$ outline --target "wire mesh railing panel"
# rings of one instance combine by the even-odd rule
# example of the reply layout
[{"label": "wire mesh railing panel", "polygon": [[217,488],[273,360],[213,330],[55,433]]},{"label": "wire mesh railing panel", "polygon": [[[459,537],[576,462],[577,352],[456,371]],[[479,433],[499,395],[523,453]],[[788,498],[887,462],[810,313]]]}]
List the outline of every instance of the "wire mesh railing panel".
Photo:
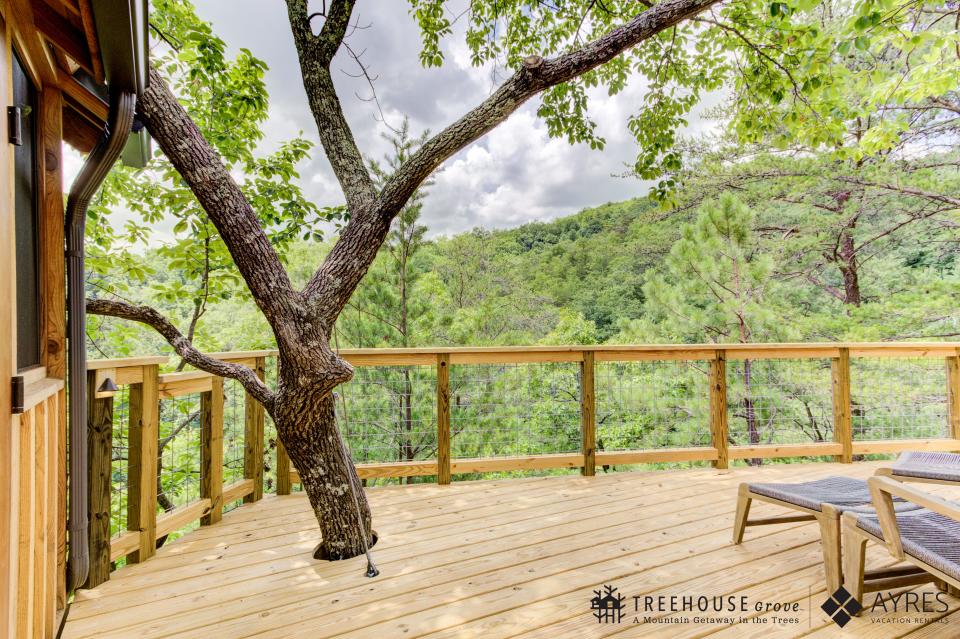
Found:
[{"label": "wire mesh railing panel", "polygon": [[879,359],[857,358],[851,360],[851,409],[854,440],[913,439],[944,438],[948,436],[947,374],[945,360],[938,358],[885,358]]},{"label": "wire mesh railing panel", "polygon": [[124,533],[127,529],[127,517],[129,482],[129,387],[123,385],[113,396],[113,425],[112,448],[111,489],[111,513],[110,520],[111,536],[116,536]]},{"label": "wire mesh railing panel", "polygon": [[457,458],[501,457],[559,453],[575,453],[580,451],[580,380],[579,365],[575,363],[523,363],[519,364],[469,365],[455,365],[450,368],[451,456]]},{"label": "wire mesh railing panel", "polygon": [[433,366],[378,366],[374,367],[357,367],[353,379],[336,390],[337,419],[355,462],[364,463],[415,461],[435,458],[437,445],[436,390],[436,372]]},{"label": "wire mesh railing panel", "polygon": [[[200,454],[201,436],[200,413],[200,394],[193,394],[171,399],[163,399],[160,403],[160,418],[158,444],[158,505],[162,511],[169,512],[200,498]],[[189,528],[197,527],[193,523]]]},{"label": "wire mesh railing panel", "polygon": [[626,362],[596,362],[595,367],[597,450],[616,451],[681,447],[711,446],[709,387],[710,361],[631,361]]},{"label": "wire mesh railing panel", "polygon": [[753,445],[828,442],[833,440],[833,411],[831,359],[764,359],[727,361],[728,409],[728,426],[731,442],[735,445]]},{"label": "wire mesh railing panel", "polygon": [[[229,485],[244,478],[245,446],[245,391],[242,385],[235,380],[224,379],[224,412],[223,435],[223,485]],[[224,509],[228,511],[233,509],[243,501],[238,500],[224,505]]]}]

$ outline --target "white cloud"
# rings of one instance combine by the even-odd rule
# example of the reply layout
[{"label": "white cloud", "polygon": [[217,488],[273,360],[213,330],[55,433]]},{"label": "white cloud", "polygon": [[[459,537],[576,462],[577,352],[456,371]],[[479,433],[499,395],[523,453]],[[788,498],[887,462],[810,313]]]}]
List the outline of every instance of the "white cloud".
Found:
[{"label": "white cloud", "polygon": [[[635,180],[616,177],[635,156],[635,143],[626,128],[627,117],[640,106],[645,86],[637,78],[623,93],[610,98],[602,88],[591,92],[591,112],[608,144],[603,152],[548,137],[545,124],[536,117],[536,98],[487,136],[455,155],[435,174],[435,184],[424,205],[424,219],[432,234],[447,234],[477,227],[507,227],[533,220],[556,218],[589,206],[645,194],[647,185]],[[419,34],[405,2],[377,2],[359,6],[358,23],[370,27],[355,31],[349,42],[377,77],[376,90],[387,119],[394,124],[407,114],[415,131],[442,129],[488,96],[495,84],[490,68],[473,68],[463,38],[452,37],[447,48],[447,63],[440,69],[423,69],[418,62]],[[310,139],[319,142],[301,82],[298,60],[283,10],[263,0],[233,0],[230,11],[223,11],[224,3],[213,0],[196,0],[197,9],[234,50],[246,46],[269,64],[266,80],[272,105],[263,148],[269,148],[303,130]],[[336,85],[360,149],[369,157],[379,158],[388,148],[380,135],[388,129],[376,120],[377,106],[356,97],[371,95],[367,84],[338,70],[351,70],[352,61],[341,52],[334,64]],[[308,195],[321,206],[342,202],[342,194],[319,145],[314,158],[301,167],[302,185]],[[693,117],[690,128],[697,130],[703,123]]]}]

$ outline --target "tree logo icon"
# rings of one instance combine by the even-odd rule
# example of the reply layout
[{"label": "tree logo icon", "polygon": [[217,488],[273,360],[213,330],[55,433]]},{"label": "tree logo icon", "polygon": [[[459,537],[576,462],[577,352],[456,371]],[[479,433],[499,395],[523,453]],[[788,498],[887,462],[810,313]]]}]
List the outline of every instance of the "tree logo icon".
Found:
[{"label": "tree logo icon", "polygon": [[625,596],[618,594],[616,586],[603,585],[603,590],[594,590],[595,595],[591,600],[591,608],[594,612],[593,614],[599,623],[620,623],[623,616],[623,609]]}]

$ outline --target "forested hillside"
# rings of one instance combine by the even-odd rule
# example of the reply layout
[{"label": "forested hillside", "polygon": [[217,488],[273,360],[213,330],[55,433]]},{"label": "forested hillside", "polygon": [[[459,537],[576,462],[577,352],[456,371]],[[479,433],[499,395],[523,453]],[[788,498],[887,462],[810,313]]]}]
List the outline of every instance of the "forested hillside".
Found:
[{"label": "forested hillside", "polygon": [[[703,314],[712,301],[697,299],[697,291],[684,291],[685,300],[674,299],[687,284],[702,283],[696,261],[706,268],[719,258],[709,252],[710,239],[691,232],[699,211],[695,206],[669,212],[643,198],[591,208],[565,218],[496,231],[481,230],[433,240],[420,239],[402,278],[394,252],[384,250],[342,318],[338,330],[341,346],[485,345],[543,343],[664,342],[740,341],[738,335],[719,333],[706,317],[682,322],[676,314],[686,302]],[[870,248],[858,261],[859,305],[842,300],[843,272],[821,255],[822,229],[828,222],[801,205],[785,203],[759,188],[742,199],[751,217],[745,229],[743,259],[751,263],[768,262],[763,289],[744,290],[741,299],[751,310],[750,340],[820,340],[951,339],[960,331],[955,301],[960,290],[956,269],[958,238],[954,213],[922,219],[905,218],[898,208],[870,210],[868,222],[856,230]],[[197,323],[197,342],[209,351],[272,347],[271,335],[249,299],[237,289],[212,302]],[[189,322],[193,305],[191,283],[162,250],[147,250],[125,289]],[[153,332],[130,324],[91,318],[92,356],[114,356],[166,351],[166,345]],[[328,245],[299,239],[286,256],[292,272],[305,281]],[[149,273],[151,286],[138,292],[135,280],[142,268]],[[682,259],[669,259],[672,252],[688,252],[689,268],[677,268]],[[885,229],[900,225],[895,231],[875,240]]]}]

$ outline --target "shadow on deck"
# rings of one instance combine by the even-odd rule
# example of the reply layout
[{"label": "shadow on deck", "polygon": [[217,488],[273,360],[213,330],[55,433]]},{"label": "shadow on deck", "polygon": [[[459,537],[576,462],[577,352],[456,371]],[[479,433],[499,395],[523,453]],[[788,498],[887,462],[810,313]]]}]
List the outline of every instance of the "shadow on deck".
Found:
[{"label": "shadow on deck", "polygon": [[[870,611],[875,595],[866,595],[867,611],[841,631],[819,608],[826,597],[816,523],[785,524],[748,529],[744,545],[730,543],[737,484],[742,481],[797,481],[835,474],[865,477],[873,473],[877,463],[782,465],[726,471],[701,470],[606,474],[591,478],[573,476],[368,489],[380,541],[374,552],[381,576],[365,579],[363,557],[339,563],[318,562],[309,557],[319,535],[304,495],[269,498],[226,515],[220,524],[198,530],[160,550],[154,560],[118,570],[106,584],[78,595],[64,633],[64,638],[241,637],[551,637],[884,637],[960,637],[960,600],[942,595],[938,603],[932,584],[912,589],[915,594],[927,593],[933,612],[878,607]],[[646,597],[694,596],[746,598],[748,612],[634,612],[634,596]],[[606,583],[627,596],[621,623],[599,623],[591,610],[591,598]],[[870,546],[867,559],[875,566],[893,563],[884,548]],[[756,612],[756,605],[798,603],[798,612]],[[755,504],[755,514],[779,514],[774,506]]]}]

